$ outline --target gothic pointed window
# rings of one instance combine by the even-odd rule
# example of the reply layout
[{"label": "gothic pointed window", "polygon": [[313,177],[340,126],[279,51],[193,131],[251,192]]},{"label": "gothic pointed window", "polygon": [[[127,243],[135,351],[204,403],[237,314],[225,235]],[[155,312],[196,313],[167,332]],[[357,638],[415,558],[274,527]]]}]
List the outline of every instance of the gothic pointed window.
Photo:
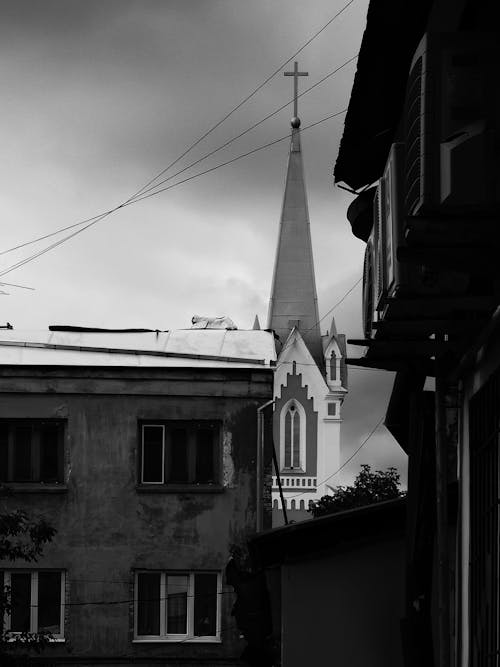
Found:
[{"label": "gothic pointed window", "polygon": [[334,350],[332,353],[330,359],[330,380],[333,382],[337,380],[337,358]]},{"label": "gothic pointed window", "polygon": [[295,404],[291,403],[286,410],[284,424],[284,468],[301,468],[301,415]]}]

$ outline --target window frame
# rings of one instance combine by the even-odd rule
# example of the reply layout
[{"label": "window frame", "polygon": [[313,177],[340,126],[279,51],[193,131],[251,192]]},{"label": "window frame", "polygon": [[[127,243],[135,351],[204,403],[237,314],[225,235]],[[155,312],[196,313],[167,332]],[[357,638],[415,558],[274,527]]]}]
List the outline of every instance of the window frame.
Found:
[{"label": "window frame", "polygon": [[[281,410],[280,417],[280,471],[290,473],[305,473],[307,468],[306,455],[306,436],[307,430],[306,413],[303,405],[293,397],[285,403]],[[299,454],[299,467],[289,467],[285,466],[285,442],[286,434],[285,429],[286,415],[293,404],[298,413],[300,418],[300,431]],[[291,460],[293,464],[293,451],[292,449]]]},{"label": "window frame", "polygon": [[[58,569],[45,569],[33,570],[25,568],[3,569],[3,567],[0,571],[3,576],[3,587],[11,587],[11,574],[30,574],[30,628],[28,632],[33,633],[39,633],[38,622],[38,606],[39,608],[38,592],[39,574],[45,572],[60,573],[60,613],[59,620],[61,632],[57,633],[53,633],[51,638],[47,638],[49,642],[65,642],[65,611],[66,571]],[[23,634],[21,631],[16,631],[10,630],[11,619],[11,615],[6,611],[4,615],[3,624],[5,632],[10,633],[10,641],[15,641],[17,636]]]},{"label": "window frame", "polygon": [[[0,418],[0,427],[4,425],[8,427],[7,446],[7,472],[6,479],[1,482],[9,485],[13,484],[23,486],[36,485],[42,487],[59,487],[65,485],[64,447],[67,424],[67,419],[49,418]],[[58,427],[57,442],[57,480],[47,480],[41,479],[42,473],[42,463],[40,453],[41,449],[40,445],[41,441],[40,434],[44,425],[54,425]],[[15,479],[14,467],[15,463],[14,444],[14,428],[22,426],[37,427],[30,439],[30,464],[31,470],[29,479]]]},{"label": "window frame", "polygon": [[[215,419],[159,419],[153,420],[147,419],[138,421],[139,438],[138,457],[138,490],[175,491],[182,489],[209,491],[220,491],[222,487],[222,448],[221,444],[222,430],[222,421]],[[162,472],[161,481],[147,481],[144,477],[144,428],[152,426],[162,428]],[[168,481],[168,467],[172,458],[169,450],[171,439],[168,431],[177,427],[185,427],[187,431],[188,448],[186,461],[188,470],[188,479],[184,481]],[[197,429],[204,426],[214,429],[212,448],[214,481],[196,481],[196,462],[195,453],[196,441],[195,436]]]},{"label": "window frame", "polygon": [[[139,569],[134,571],[133,632],[133,643],[221,643],[222,580],[222,572],[215,570],[192,570],[148,569]],[[216,635],[197,636],[193,635],[194,617],[195,587],[195,575],[212,574],[217,576],[216,605]],[[160,609],[159,622],[161,632],[157,635],[138,635],[138,608],[139,604],[138,591],[138,578],[140,574],[160,574],[160,594],[159,599]],[[188,576],[187,609],[187,632],[167,634],[167,576],[180,576]]]}]

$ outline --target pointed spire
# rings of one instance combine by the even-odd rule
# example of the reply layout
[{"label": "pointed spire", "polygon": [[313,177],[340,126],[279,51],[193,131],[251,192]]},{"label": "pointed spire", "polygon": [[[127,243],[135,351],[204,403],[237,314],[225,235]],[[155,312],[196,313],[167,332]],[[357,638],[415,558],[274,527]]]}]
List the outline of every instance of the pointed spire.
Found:
[{"label": "pointed spire", "polygon": [[254,330],[261,330],[260,322],[257,313],[254,320],[253,329]]},{"label": "pointed spire", "polygon": [[297,327],[320,369],[324,368],[324,362],[320,329],[309,219],[300,140],[300,120],[296,116],[292,120],[292,134],[276,256],[274,270],[268,316],[268,328],[275,330],[283,343],[294,325]]}]

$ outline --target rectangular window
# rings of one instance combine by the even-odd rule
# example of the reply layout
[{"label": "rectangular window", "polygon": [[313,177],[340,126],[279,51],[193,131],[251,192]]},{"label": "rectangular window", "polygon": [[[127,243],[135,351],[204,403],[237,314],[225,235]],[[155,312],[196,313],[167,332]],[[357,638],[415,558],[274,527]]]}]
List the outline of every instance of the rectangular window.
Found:
[{"label": "rectangular window", "polygon": [[165,421],[167,422],[141,423],[141,443],[140,480],[142,484],[171,485],[190,485],[194,484],[203,485],[217,484],[219,480],[219,450],[220,426],[218,422],[204,421]]},{"label": "rectangular window", "polygon": [[328,416],[335,416],[336,414],[336,403],[329,403],[327,404],[328,412]]},{"label": "rectangular window", "polygon": [[63,482],[63,450],[64,422],[55,420],[0,420],[0,482],[21,482],[58,483]]},{"label": "rectangular window", "polygon": [[218,572],[195,572],[141,571],[136,573],[135,594],[135,624],[134,637],[139,640],[178,641],[195,640],[213,641],[220,638],[220,592],[221,578]]},{"label": "rectangular window", "polygon": [[46,632],[51,634],[54,639],[61,639],[65,636],[63,631],[64,619],[64,572],[49,570],[32,571],[20,570],[7,570],[3,573],[3,585],[10,590],[10,599],[11,607],[10,612],[5,617],[5,630],[14,633],[33,632]]}]

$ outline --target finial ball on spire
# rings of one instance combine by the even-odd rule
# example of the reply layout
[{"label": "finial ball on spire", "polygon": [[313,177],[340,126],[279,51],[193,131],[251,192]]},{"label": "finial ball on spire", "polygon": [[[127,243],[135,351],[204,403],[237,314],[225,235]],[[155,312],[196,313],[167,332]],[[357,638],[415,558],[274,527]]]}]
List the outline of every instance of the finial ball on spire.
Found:
[{"label": "finial ball on spire", "polygon": [[297,129],[300,127],[301,123],[301,121],[299,117],[295,116],[291,119],[291,126],[292,128]]}]

